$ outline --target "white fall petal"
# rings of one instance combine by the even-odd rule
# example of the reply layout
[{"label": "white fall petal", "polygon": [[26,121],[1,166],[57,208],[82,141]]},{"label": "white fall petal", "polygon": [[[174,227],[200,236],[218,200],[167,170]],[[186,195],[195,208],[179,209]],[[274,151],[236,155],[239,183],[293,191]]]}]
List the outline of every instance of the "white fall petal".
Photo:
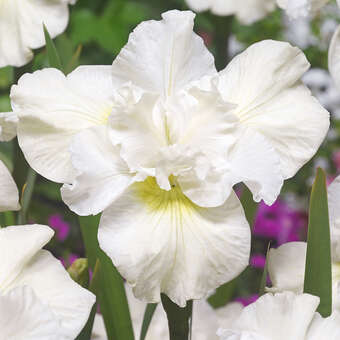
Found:
[{"label": "white fall petal", "polygon": [[160,292],[165,293],[171,299],[180,306],[185,306],[187,300],[203,298],[213,289],[237,276],[247,266],[250,248],[250,231],[241,206],[235,194],[231,195],[224,205],[214,208],[202,208],[194,204],[184,196],[179,187],[175,187],[168,191],[161,190],[153,178],[148,178],[145,182],[134,184],[129,191],[118,200],[103,213],[99,228],[98,238],[100,246],[110,257],[117,268],[132,287],[136,297],[151,302],[160,302]]},{"label": "white fall petal", "polygon": [[45,24],[52,38],[60,34],[66,29],[69,18],[69,13],[68,4],[76,1],[64,0],[56,0],[52,1],[48,0],[2,0],[0,3],[0,67],[4,67],[8,65],[19,67],[24,65],[30,61],[33,57],[32,49],[40,48],[45,45],[45,41],[43,29],[43,24]]},{"label": "white fall petal", "polygon": [[275,0],[244,0],[240,1],[226,0],[185,0],[190,8],[195,11],[198,12],[204,11],[210,9],[213,14],[222,16],[231,15],[235,15],[241,23],[248,25],[262,19],[276,8]]},{"label": "white fall petal", "polygon": [[242,340],[240,339],[259,340],[336,340],[339,335],[339,316],[336,311],[331,317],[324,319],[319,316],[316,312],[319,302],[319,298],[308,294],[301,294],[297,295],[291,292],[284,292],[273,295],[269,293],[262,296],[255,302],[244,308],[239,317],[230,328],[224,329],[220,329],[218,333],[221,340]]},{"label": "white fall petal", "polygon": [[22,76],[17,84],[11,88],[11,98],[12,108],[19,118],[18,129],[18,142],[27,160],[32,168],[45,177],[56,182],[70,183],[75,175],[70,158],[69,150],[72,137],[80,131],[94,126],[105,125],[112,109],[113,101],[113,89],[111,75],[111,68],[107,66],[81,66],[67,76],[55,69],[46,69]]},{"label": "white fall petal", "polygon": [[0,212],[12,210],[20,210],[19,199],[19,193],[16,184],[13,179],[9,171],[2,161],[0,161]]},{"label": "white fall petal", "polygon": [[95,301],[95,296],[74,282],[58,260],[47,251],[40,249],[53,237],[54,231],[45,225],[26,225],[24,226],[13,226],[0,229],[0,255],[2,262],[0,272],[0,321],[1,329],[0,340],[26,339],[35,340],[73,340],[79,333],[85,324]]}]

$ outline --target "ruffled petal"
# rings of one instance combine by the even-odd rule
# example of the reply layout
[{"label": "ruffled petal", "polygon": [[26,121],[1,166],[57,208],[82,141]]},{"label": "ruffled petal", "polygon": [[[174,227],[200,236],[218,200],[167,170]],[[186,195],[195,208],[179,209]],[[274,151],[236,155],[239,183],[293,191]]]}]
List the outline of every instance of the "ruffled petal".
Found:
[{"label": "ruffled petal", "polygon": [[276,293],[275,295],[266,294],[261,297],[255,302],[244,308],[240,316],[235,322],[230,329],[220,330],[221,339],[225,340],[230,339],[269,340],[285,340],[289,339],[300,340],[305,340],[308,328],[313,318],[319,303],[319,298],[308,294],[304,294],[296,295],[292,292]]},{"label": "ruffled petal", "polygon": [[46,304],[40,301],[32,289],[28,286],[15,288],[4,295],[0,294],[0,319],[1,339],[6,340],[15,340],[19,339],[32,340],[72,340],[63,336],[60,331],[60,324],[51,310]]},{"label": "ruffled petal", "polygon": [[54,234],[53,230],[47,226],[41,225],[21,225],[19,226],[12,226],[0,229],[0,257],[2,261],[0,268],[0,286],[2,290],[8,287],[21,271],[24,267],[39,250],[50,241]]},{"label": "ruffled petal", "polygon": [[225,70],[220,73],[219,88],[225,100],[238,105],[234,113],[239,117],[241,124],[250,127],[263,135],[276,151],[280,159],[282,173],[284,178],[292,177],[315,153],[323,140],[329,128],[329,113],[311,96],[310,92],[299,80],[304,72],[309,68],[309,64],[304,55],[298,48],[293,47],[287,43],[268,40],[253,44],[244,52],[232,60]]},{"label": "ruffled petal", "polygon": [[213,57],[205,46],[202,39],[193,32],[194,20],[195,15],[189,11],[183,11],[173,10],[162,14],[162,21],[147,21],[140,24],[131,34],[128,42],[113,63],[113,72],[114,82],[121,83],[128,83],[130,82],[146,91],[152,92],[166,96],[173,94],[180,91],[190,83],[198,80],[204,76],[211,75],[216,73]]},{"label": "ruffled petal", "polygon": [[107,126],[97,126],[78,133],[73,139],[71,146],[72,163],[78,174],[71,185],[66,184],[62,187],[61,192],[63,201],[75,212],[79,215],[87,215],[91,214],[95,215],[101,212],[108,206],[133,182],[135,175],[131,173],[125,162],[120,156],[119,151],[119,147],[113,146],[108,136],[107,130]]},{"label": "ruffled petal", "polygon": [[72,137],[80,131],[87,128],[98,125],[105,125],[113,106],[113,87],[111,81],[110,66],[81,66],[67,76],[55,69],[46,69],[22,76],[19,80],[18,85],[12,87],[11,98],[13,110],[19,116],[18,133],[18,142],[26,158],[32,168],[45,177],[56,182],[70,183],[75,173],[70,160],[69,148]]},{"label": "ruffled petal", "polygon": [[12,210],[20,210],[19,198],[19,194],[17,186],[7,168],[1,160],[0,163],[0,212]]},{"label": "ruffled petal", "polygon": [[12,283],[10,288],[25,286],[32,288],[35,294],[44,304],[48,306],[58,320],[60,325],[60,333],[67,339],[75,339],[87,322],[90,312],[95,301],[95,296],[90,292],[83,288],[72,280],[67,272],[64,268],[59,260],[54,257],[51,253],[45,250],[40,250],[24,267],[21,272]]},{"label": "ruffled petal", "polygon": [[181,306],[185,306],[187,300],[201,298],[207,295],[209,291],[234,278],[247,266],[249,260],[250,242],[250,231],[241,206],[234,193],[223,206],[216,208],[202,208],[195,205],[186,198],[177,186],[168,191],[160,190],[154,178],[148,178],[144,183],[134,183],[129,192],[125,194],[103,213],[99,229],[98,237],[101,248],[106,252],[125,279],[132,285],[136,297],[151,302],[160,302],[160,292],[166,293],[175,303]]},{"label": "ruffled petal", "polygon": [[268,270],[270,278],[272,282],[272,288],[268,288],[268,290],[276,292],[291,291],[298,293],[302,293],[303,292],[305,268],[307,245],[305,242],[290,242],[280,246],[277,249],[271,248],[268,257]]}]

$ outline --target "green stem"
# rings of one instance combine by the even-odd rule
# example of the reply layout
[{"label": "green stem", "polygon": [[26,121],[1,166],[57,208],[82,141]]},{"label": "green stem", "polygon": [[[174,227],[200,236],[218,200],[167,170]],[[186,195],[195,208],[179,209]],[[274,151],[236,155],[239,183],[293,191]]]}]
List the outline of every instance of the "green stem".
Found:
[{"label": "green stem", "polygon": [[163,307],[166,312],[168,320],[169,332],[170,336],[170,340],[190,340],[190,333],[191,323],[190,321],[192,317],[192,308],[193,304],[192,300],[188,301],[186,307],[182,308],[173,302],[164,294],[162,294],[161,297]]},{"label": "green stem", "polygon": [[21,201],[21,210],[19,211],[18,220],[18,224],[26,224],[27,222],[27,212],[30,204],[34,189],[35,182],[37,177],[37,174],[33,169],[29,168],[27,178],[25,185],[23,189]]},{"label": "green stem", "polygon": [[215,25],[214,37],[216,49],[215,55],[216,67],[218,71],[223,70],[228,63],[230,57],[229,54],[229,40],[231,32],[233,16],[224,17],[220,16],[215,16],[211,15],[212,21]]}]

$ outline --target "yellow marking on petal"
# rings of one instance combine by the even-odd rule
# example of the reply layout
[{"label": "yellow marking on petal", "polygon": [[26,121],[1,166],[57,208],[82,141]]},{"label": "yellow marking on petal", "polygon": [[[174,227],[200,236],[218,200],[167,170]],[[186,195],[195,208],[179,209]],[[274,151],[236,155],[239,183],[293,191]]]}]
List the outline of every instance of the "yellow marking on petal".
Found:
[{"label": "yellow marking on petal", "polygon": [[143,182],[135,183],[133,189],[142,202],[147,206],[150,211],[150,213],[155,212],[168,212],[172,214],[177,222],[181,222],[177,219],[181,219],[184,213],[191,214],[195,210],[201,209],[192,202],[182,193],[181,189],[177,183],[176,179],[171,175],[169,179],[171,186],[171,190],[167,191],[160,188],[157,183],[154,177],[149,177]]},{"label": "yellow marking on petal", "polygon": [[333,263],[332,266],[332,280],[333,284],[335,282],[340,282],[340,262],[336,263]]},{"label": "yellow marking on petal", "polygon": [[101,123],[101,124],[106,125],[108,122],[109,117],[112,112],[112,106],[107,106],[103,111],[103,112],[100,117],[99,119]]}]

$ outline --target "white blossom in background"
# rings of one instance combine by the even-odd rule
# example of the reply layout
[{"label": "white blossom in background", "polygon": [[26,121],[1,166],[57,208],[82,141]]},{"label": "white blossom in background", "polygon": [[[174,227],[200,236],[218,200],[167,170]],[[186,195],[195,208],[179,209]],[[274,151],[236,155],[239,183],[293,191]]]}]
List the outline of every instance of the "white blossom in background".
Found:
[{"label": "white blossom in background", "polygon": [[[219,338],[216,334],[216,330],[220,327],[229,325],[230,327],[234,321],[240,314],[243,308],[243,305],[237,302],[232,302],[223,307],[217,309],[213,309],[206,300],[196,300],[193,304],[192,339],[199,340],[218,340]],[[161,305],[157,306],[157,307],[148,330],[145,340],[169,340],[168,320],[166,314]],[[135,298],[132,293],[131,289],[127,287],[126,291],[129,305],[134,332],[136,339],[140,339],[140,333],[145,310],[146,304]],[[95,318],[92,337],[91,340],[107,340],[103,317],[98,313]]]},{"label": "white blossom in background", "polygon": [[312,68],[301,78],[305,85],[309,87],[313,94],[325,108],[331,112],[334,118],[340,117],[340,98],[339,91],[335,85],[333,80],[329,72],[323,69],[316,68]]},{"label": "white blossom in background", "polygon": [[216,70],[213,57],[204,45],[202,39],[193,32],[194,13],[174,10],[163,14],[162,21],[145,21],[136,28],[112,66],[80,67],[66,77],[56,69],[47,69],[23,76],[11,91],[12,108],[19,118],[17,131],[19,144],[32,168],[49,179],[64,183],[61,196],[71,209],[81,216],[103,212],[98,235],[100,245],[133,289],[136,297],[151,302],[159,302],[161,291],[182,307],[187,300],[203,298],[213,289],[237,276],[248,265],[250,246],[250,231],[241,206],[232,188],[238,182],[245,182],[258,202],[262,199],[269,204],[273,203],[279,194],[284,179],[292,177],[316,152],[329,127],[329,115],[301,82],[301,77],[310,65],[300,50],[285,43],[267,40],[253,45],[239,55],[220,74]]},{"label": "white blossom in background", "polygon": [[218,334],[221,340],[239,340],[243,339],[256,340],[336,340],[340,338],[340,313],[336,311],[328,318],[323,318],[316,312],[320,299],[315,296],[307,294],[301,294],[297,295],[291,292],[285,292],[274,294],[268,293],[259,298],[257,301],[244,308],[240,315],[231,326],[219,329]]},{"label": "white blossom in background", "polygon": [[60,34],[66,29],[69,18],[69,14],[68,3],[72,4],[76,2],[72,0],[0,0],[0,67],[4,67],[9,65],[19,67],[24,65],[30,61],[33,57],[32,49],[40,48],[45,45],[45,40],[43,30],[43,23],[45,24],[52,38]]},{"label": "white blossom in background", "polygon": [[54,258],[50,252],[41,249],[53,236],[54,232],[51,228],[41,225],[20,225],[0,229],[0,257],[2,262],[0,269],[0,340],[15,340],[19,339],[32,340],[74,340],[86,323],[95,300],[95,296],[80,286],[72,280],[58,259]]},{"label": "white blossom in background", "polygon": [[0,142],[5,141],[9,141],[13,139],[16,135],[17,124],[18,122],[18,117],[12,112],[0,112]]},{"label": "white blossom in background", "polygon": [[301,17],[306,17],[315,15],[315,13],[321,9],[329,0],[277,0],[277,2],[278,6],[286,11],[287,15],[293,19],[295,19]]},{"label": "white blossom in background", "polygon": [[3,212],[13,210],[20,210],[19,199],[19,193],[15,182],[5,164],[0,160],[0,212]]},{"label": "white blossom in background", "polygon": [[[270,249],[268,257],[268,270],[272,283],[272,287],[267,289],[268,291],[277,292],[288,290],[298,293],[302,293],[303,289],[307,244],[304,242],[291,242],[283,245],[276,249]],[[338,176],[331,184],[328,188],[328,193],[329,213],[331,237],[332,265],[332,293],[333,309],[340,311],[340,215],[339,211],[340,203],[340,176]]]},{"label": "white blossom in background", "polygon": [[284,34],[285,40],[302,49],[306,49],[310,46],[313,46],[317,44],[318,40],[313,34],[311,28],[311,18],[307,17],[300,17],[296,19],[292,20],[288,15],[283,15]]},{"label": "white blossom in background", "polygon": [[241,23],[248,25],[262,19],[276,8],[275,0],[207,0],[186,0],[189,7],[196,12],[200,12],[210,10],[213,14],[221,16],[235,15]]}]

